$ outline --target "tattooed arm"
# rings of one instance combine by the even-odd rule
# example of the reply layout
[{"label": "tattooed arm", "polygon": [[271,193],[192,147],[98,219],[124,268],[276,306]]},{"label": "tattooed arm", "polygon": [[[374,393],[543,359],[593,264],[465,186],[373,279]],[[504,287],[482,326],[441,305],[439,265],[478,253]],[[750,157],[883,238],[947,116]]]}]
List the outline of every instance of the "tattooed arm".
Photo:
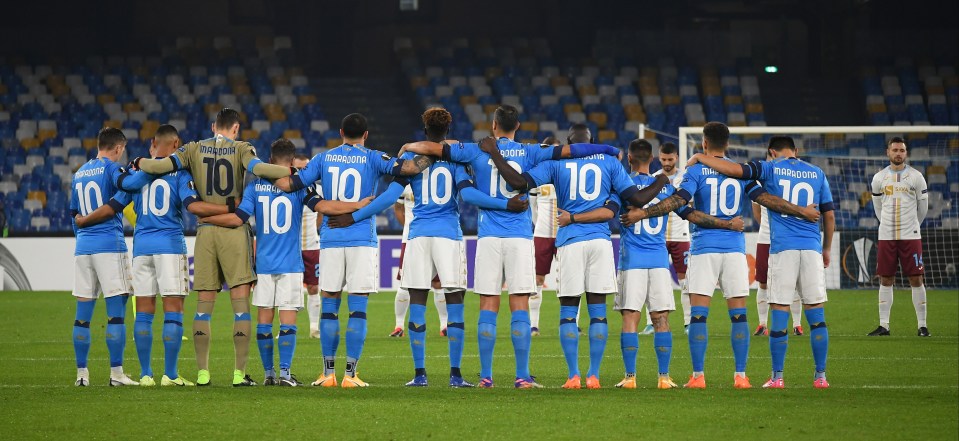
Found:
[{"label": "tattooed arm", "polygon": [[790,215],[802,218],[810,222],[818,222],[820,217],[820,213],[817,208],[817,204],[812,204],[806,207],[800,207],[789,202],[779,197],[766,192],[763,192],[755,197],[754,201],[770,210],[783,214]]}]

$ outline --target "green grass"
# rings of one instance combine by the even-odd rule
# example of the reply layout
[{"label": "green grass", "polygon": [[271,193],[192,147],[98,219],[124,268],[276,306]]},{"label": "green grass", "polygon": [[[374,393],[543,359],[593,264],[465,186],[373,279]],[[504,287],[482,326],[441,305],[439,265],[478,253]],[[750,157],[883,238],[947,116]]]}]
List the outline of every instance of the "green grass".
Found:
[{"label": "green grass", "polygon": [[[0,340],[0,430],[3,439],[67,438],[76,439],[228,439],[278,436],[282,439],[356,438],[367,439],[504,439],[509,438],[552,439],[596,438],[725,439],[956,439],[959,434],[959,295],[953,291],[929,291],[929,322],[933,338],[915,337],[915,318],[908,292],[899,290],[893,310],[893,337],[865,338],[876,325],[876,295],[874,291],[832,291],[826,314],[830,332],[829,391],[811,388],[812,362],[808,337],[790,337],[785,391],[759,389],[770,368],[767,337],[753,337],[748,371],[755,389],[732,390],[733,361],[729,344],[729,324],[721,298],[714,300],[707,365],[708,390],[655,390],[655,360],[649,336],[641,336],[638,391],[613,389],[623,372],[618,339],[620,318],[610,310],[610,336],[601,376],[605,389],[573,391],[559,389],[567,374],[557,335],[558,302],[551,295],[543,302],[543,335],[533,338],[531,369],[546,390],[512,390],[513,364],[507,315],[501,314],[495,364],[496,390],[452,390],[446,387],[446,340],[438,336],[435,311],[429,306],[428,366],[432,387],[413,390],[402,387],[413,374],[407,339],[387,338],[393,326],[392,293],[375,294],[370,303],[369,336],[360,366],[361,377],[372,384],[367,390],[262,388],[230,388],[233,355],[229,301],[223,296],[216,306],[211,364],[214,386],[206,388],[108,388],[107,354],[104,342],[104,302],[97,304],[90,361],[92,388],[73,388],[75,369],[71,338],[74,302],[67,292],[0,292],[0,310],[7,312]],[[320,344],[302,332],[293,368],[302,380],[311,381],[321,367]],[[467,301],[467,342],[462,370],[471,381],[479,370],[475,329],[478,299],[470,294]],[[679,313],[670,318],[674,328],[673,377],[681,384],[689,374],[690,360]],[[192,342],[185,342],[179,367],[187,379],[196,377]],[[126,371],[135,379],[140,373],[131,333],[127,332]],[[155,324],[154,371],[163,373],[159,321]],[[258,380],[263,376],[255,346],[251,346],[248,372]],[[585,339],[581,339],[581,368],[586,369],[588,349]],[[337,369],[342,377],[344,346],[341,342]],[[750,326],[756,325],[754,302],[750,299]],[[196,302],[193,296],[186,303],[189,318]],[[306,313],[301,314],[300,329],[307,330]]]}]

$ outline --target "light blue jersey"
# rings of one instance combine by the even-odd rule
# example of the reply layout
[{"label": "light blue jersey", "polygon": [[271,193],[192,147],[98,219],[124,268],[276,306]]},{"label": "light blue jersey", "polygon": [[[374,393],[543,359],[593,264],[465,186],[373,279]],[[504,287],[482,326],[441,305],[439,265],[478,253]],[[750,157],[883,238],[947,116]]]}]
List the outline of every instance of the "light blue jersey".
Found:
[{"label": "light blue jersey", "polygon": [[184,208],[198,199],[192,177],[188,171],[178,171],[162,176],[132,195],[135,212],[137,216],[133,245],[133,256],[165,254],[186,254],[187,250],[184,238],[182,217]]},{"label": "light blue jersey", "polygon": [[[771,161],[754,161],[744,165],[744,178],[759,180],[767,192],[780,197],[793,204],[803,207],[818,203],[820,212],[832,211],[834,207],[830,187],[825,175],[819,167],[796,158],[778,158]],[[822,253],[822,239],[818,223],[812,223],[796,217],[770,211],[769,221],[770,231],[770,253],[774,254],[784,250],[813,250]]]},{"label": "light blue jersey", "polygon": [[[623,227],[621,231],[619,270],[663,268],[669,268],[670,264],[666,244],[667,221],[669,213],[659,217],[644,219],[630,227]],[[631,179],[639,189],[644,189],[655,182],[656,178],[647,174],[634,174]],[[664,185],[658,196],[648,203],[644,208],[654,205],[674,194],[676,190],[672,185]],[[624,206],[622,212],[624,213],[630,209]],[[689,208],[684,206],[676,211],[685,210]]]},{"label": "light blue jersey", "polygon": [[[681,185],[676,194],[688,202],[692,200],[695,209],[723,220],[729,220],[741,214],[744,205],[744,197],[754,199],[763,193],[763,188],[754,182],[727,177],[702,164],[698,163],[686,169]],[[745,253],[745,237],[743,233],[726,229],[696,228],[692,232],[691,255],[714,253]]]},{"label": "light blue jersey", "polygon": [[120,165],[106,158],[95,158],[82,165],[74,175],[72,181],[70,207],[72,217],[78,214],[86,216],[105,204],[112,206],[116,212],[115,216],[104,222],[85,228],[78,228],[74,221],[74,231],[76,238],[75,255],[85,255],[103,253],[126,253],[127,249],[123,234],[122,213],[124,207],[130,203],[130,194],[119,190],[119,183],[126,172]]},{"label": "light blue jersey", "polygon": [[[446,161],[437,161],[422,172],[409,178],[410,185],[413,193],[414,206],[412,210],[413,218],[409,227],[408,239],[419,237],[438,237],[461,240],[462,236],[459,217],[458,196],[460,185],[472,185],[471,178],[463,165]],[[402,160],[412,160],[415,154],[408,152],[403,155]]]},{"label": "light blue jersey", "polygon": [[[606,206],[616,214],[619,210],[619,199],[616,195],[635,187],[624,167],[615,157],[603,154],[597,154],[582,158],[548,161],[538,165],[525,174],[532,188],[551,183],[555,185],[558,207],[574,215]],[[582,241],[597,239],[610,240],[610,230],[607,222],[596,222],[594,223],[574,223],[557,229],[556,246],[558,247]]]},{"label": "light blue jersey", "polygon": [[[357,202],[364,198],[376,195],[376,187],[382,176],[391,174],[397,164],[396,159],[382,152],[369,149],[363,146],[344,144],[312,158],[304,169],[293,177],[293,189],[299,189],[309,186],[318,181],[322,184],[323,199],[351,202]],[[374,215],[343,228],[330,228],[326,216],[321,227],[321,249],[358,246],[376,247],[378,242]]]},{"label": "light blue jersey", "polygon": [[[473,172],[476,188],[492,197],[506,201],[518,193],[511,190],[505,180],[499,174],[490,157],[480,149],[477,143],[460,143],[444,148],[444,159],[470,165]],[[478,237],[524,238],[532,239],[533,230],[531,210],[519,213],[500,210],[480,209],[478,220]],[[558,159],[563,148],[536,144],[522,144],[506,138],[499,138],[497,142],[501,154],[518,172],[522,173],[531,169],[541,162],[551,159]]]},{"label": "light blue jersey", "polygon": [[256,245],[255,269],[257,274],[279,274],[302,273],[304,269],[301,248],[301,234],[303,206],[313,207],[319,200],[311,190],[303,189],[290,193],[284,192],[265,179],[260,178],[253,181],[245,187],[242,201],[236,211],[236,215],[245,222],[251,215],[255,219]]}]

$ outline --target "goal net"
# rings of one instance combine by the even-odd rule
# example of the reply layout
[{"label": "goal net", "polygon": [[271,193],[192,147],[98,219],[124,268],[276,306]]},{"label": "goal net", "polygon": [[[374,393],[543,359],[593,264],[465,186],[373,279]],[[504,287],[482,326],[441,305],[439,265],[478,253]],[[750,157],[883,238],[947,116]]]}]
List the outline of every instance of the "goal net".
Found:
[{"label": "goal net", "polygon": [[[878,277],[875,273],[879,221],[873,208],[870,185],[874,174],[890,164],[885,152],[888,139],[897,136],[905,138],[908,148],[908,164],[922,173],[928,185],[929,211],[921,227],[926,286],[938,288],[958,287],[959,243],[959,126],[861,126],[843,127],[804,127],[730,127],[731,136],[728,156],[738,162],[765,158],[767,141],[773,135],[786,135],[794,138],[801,158],[821,167],[827,176],[836,205],[836,235],[833,240],[832,263],[826,272],[827,288],[857,288],[878,286]],[[702,127],[680,127],[678,141],[680,164],[685,164],[687,158],[701,148]],[[755,237],[747,236],[747,252],[754,252]],[[747,230],[758,231],[758,223],[747,221]],[[901,285],[906,282],[900,273],[896,284]],[[751,219],[751,209],[742,214]]]}]

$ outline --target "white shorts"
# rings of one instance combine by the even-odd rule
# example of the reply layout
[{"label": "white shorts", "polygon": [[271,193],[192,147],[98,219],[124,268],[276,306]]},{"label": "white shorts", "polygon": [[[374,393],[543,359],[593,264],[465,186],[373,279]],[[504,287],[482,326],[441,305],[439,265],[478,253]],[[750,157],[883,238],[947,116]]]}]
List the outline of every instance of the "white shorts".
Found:
[{"label": "white shorts", "polygon": [[320,276],[321,282],[320,289],[327,292],[336,293],[344,290],[350,293],[373,293],[378,291],[379,285],[379,247],[354,246],[320,249],[321,268]]},{"label": "white shorts", "polygon": [[611,294],[616,292],[616,270],[611,242],[603,239],[594,239],[565,245],[557,248],[557,255],[560,269],[557,290],[557,297],[579,297],[585,292],[596,294]]},{"label": "white shorts", "polygon": [[693,294],[699,294],[711,297],[718,284],[726,299],[749,296],[748,266],[745,254],[741,253],[709,253],[704,254],[690,255],[687,273],[688,293]]},{"label": "white shorts", "polygon": [[504,277],[509,294],[536,293],[535,264],[535,251],[532,239],[514,238],[482,237],[478,239],[475,260],[474,292],[483,295],[501,295]]},{"label": "white shorts", "polygon": [[76,297],[96,299],[101,291],[104,298],[111,297],[132,292],[130,264],[126,253],[100,253],[96,254],[75,256],[75,277],[73,295]]},{"label": "white shorts", "polygon": [[641,311],[645,305],[650,312],[675,311],[675,300],[672,287],[672,278],[668,268],[654,268],[652,269],[634,269],[619,271],[618,278],[619,289],[614,301],[614,310],[624,310]]},{"label": "white shorts", "polygon": [[400,284],[403,289],[431,289],[434,276],[438,276],[444,289],[466,289],[466,270],[467,272],[465,245],[463,241],[439,237],[417,237],[407,241]]},{"label": "white shorts", "polygon": [[827,300],[824,278],[824,263],[821,253],[811,250],[784,250],[769,256],[769,264],[768,287],[769,303],[774,304],[787,305],[793,302],[797,295],[807,305],[823,303]]},{"label": "white shorts", "polygon": [[302,293],[303,273],[285,273],[283,274],[258,274],[256,284],[254,288],[252,302],[253,306],[267,308],[277,308],[278,310],[295,311],[302,309],[304,300]]},{"label": "white shorts", "polygon": [[133,257],[133,292],[136,297],[155,297],[158,293],[162,296],[186,296],[189,292],[189,277],[187,267],[187,256],[179,254],[160,254],[156,255],[144,255]]}]

